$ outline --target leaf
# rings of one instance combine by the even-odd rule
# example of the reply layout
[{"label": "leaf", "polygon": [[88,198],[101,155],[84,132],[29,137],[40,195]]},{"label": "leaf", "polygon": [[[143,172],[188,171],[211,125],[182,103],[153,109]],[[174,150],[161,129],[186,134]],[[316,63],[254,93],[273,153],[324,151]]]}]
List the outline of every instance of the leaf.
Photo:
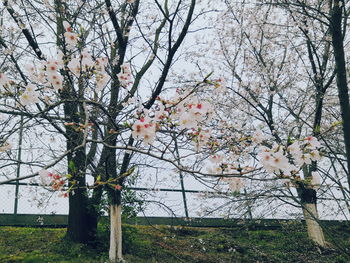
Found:
[{"label": "leaf", "polygon": [[97,179],[96,177],[96,181],[97,183],[101,181],[101,175],[98,175]]},{"label": "leaf", "polygon": [[122,177],[126,177],[132,174],[136,168],[136,166],[131,167],[127,172],[126,172],[121,175]]},{"label": "leaf", "polygon": [[334,122],[330,125],[333,127],[335,127],[342,124],[344,122],[340,121],[336,121],[338,122]]},{"label": "leaf", "polygon": [[317,133],[321,132],[320,131],[320,125],[316,125],[315,129],[313,130]]},{"label": "leaf", "polygon": [[75,163],[73,161],[69,161],[68,167],[70,171],[72,171],[74,174],[76,170]]}]

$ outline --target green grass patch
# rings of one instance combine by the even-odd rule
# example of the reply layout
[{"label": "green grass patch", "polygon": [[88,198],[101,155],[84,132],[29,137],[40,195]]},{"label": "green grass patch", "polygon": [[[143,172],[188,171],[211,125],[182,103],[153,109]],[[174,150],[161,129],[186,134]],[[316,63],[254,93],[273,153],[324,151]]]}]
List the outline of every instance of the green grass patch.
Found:
[{"label": "green grass patch", "polygon": [[[159,226],[143,226],[123,225],[123,251],[126,262],[196,262],[201,263],[206,262],[210,263],[227,262],[279,262],[342,263],[350,262],[349,258],[342,254],[339,249],[346,249],[350,244],[350,232],[348,226],[331,226],[327,227],[332,236],[326,239],[336,241],[339,246],[326,249],[319,249],[308,239],[303,225],[299,223],[282,225],[282,228],[275,230],[253,230],[246,226],[231,228],[202,228]],[[93,247],[85,245],[75,244],[66,240],[65,235],[66,229],[60,228],[56,229],[46,228],[12,227],[0,227],[0,262],[24,262],[28,263],[55,262],[95,262],[106,262],[108,258],[108,242],[109,232],[108,225],[99,225],[98,240]]]}]

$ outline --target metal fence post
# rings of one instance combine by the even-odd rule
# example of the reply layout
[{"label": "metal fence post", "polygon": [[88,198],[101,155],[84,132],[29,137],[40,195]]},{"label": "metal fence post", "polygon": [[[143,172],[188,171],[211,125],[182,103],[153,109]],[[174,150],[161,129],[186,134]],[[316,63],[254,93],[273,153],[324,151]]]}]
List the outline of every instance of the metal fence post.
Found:
[{"label": "metal fence post", "polygon": [[[20,124],[19,139],[18,154],[17,161],[17,165],[16,178],[18,178],[20,177],[21,159],[22,146],[23,136],[23,122],[24,118],[25,117],[21,116]],[[19,185],[19,180],[16,180],[15,194],[14,207],[14,215],[17,215],[18,207],[18,203]]]},{"label": "metal fence post", "polygon": [[[182,193],[183,200],[185,213],[186,218],[189,218],[188,210],[187,206],[186,193],[184,186],[184,183],[182,171],[179,171],[180,177],[180,181]],[[175,148],[176,157],[178,160],[178,164],[180,164],[180,163],[179,156],[180,158],[178,147],[177,140],[176,136],[174,136]]]}]

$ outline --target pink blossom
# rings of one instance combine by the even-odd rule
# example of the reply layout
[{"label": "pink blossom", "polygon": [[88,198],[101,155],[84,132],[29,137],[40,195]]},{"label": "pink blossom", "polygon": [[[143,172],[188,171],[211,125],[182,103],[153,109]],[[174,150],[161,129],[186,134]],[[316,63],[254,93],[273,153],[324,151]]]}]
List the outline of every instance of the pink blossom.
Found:
[{"label": "pink blossom", "polygon": [[5,152],[11,150],[12,146],[10,143],[6,142],[4,142],[0,147],[0,152]]},{"label": "pink blossom", "polygon": [[81,56],[82,59],[81,62],[82,67],[86,69],[87,71],[88,69],[93,67],[95,63],[92,58],[90,54],[86,48],[82,51]]},{"label": "pink blossom", "polygon": [[240,192],[240,191],[244,186],[244,181],[240,178],[227,178],[230,179],[226,181],[228,181],[230,190],[232,190],[234,192]]},{"label": "pink blossom", "polygon": [[64,34],[65,40],[68,46],[69,47],[71,48],[77,45],[78,39],[78,38],[77,34],[70,32],[65,32]]},{"label": "pink blossom", "polygon": [[185,112],[181,114],[179,120],[179,124],[181,129],[188,129],[195,128],[197,127],[197,123],[195,119],[194,121],[193,115],[187,112]]},{"label": "pink blossom", "polygon": [[63,87],[63,77],[58,73],[50,73],[52,74],[47,74],[47,78],[50,83],[54,88],[56,90],[61,90]]},{"label": "pink blossom", "polygon": [[82,71],[80,62],[77,58],[73,58],[68,64],[68,67],[73,74],[78,77],[80,76],[81,72]]},{"label": "pink blossom", "polygon": [[46,71],[50,73],[55,73],[62,68],[63,65],[60,64],[58,60],[48,60],[46,63]]},{"label": "pink blossom", "polygon": [[50,177],[51,173],[44,169],[43,169],[38,172],[42,185],[47,186],[51,184],[52,180],[51,175]]},{"label": "pink blossom", "polygon": [[252,141],[257,144],[259,144],[265,140],[266,140],[266,137],[261,130],[257,130],[252,136]]},{"label": "pink blossom", "polygon": [[151,119],[149,118],[140,118],[142,119],[138,120],[133,124],[132,129],[132,136],[136,139],[141,139],[146,144],[152,144],[154,141],[156,134],[156,129],[155,124],[151,123]]},{"label": "pink blossom", "polygon": [[309,136],[305,138],[304,141],[304,142],[309,144],[310,146],[314,148],[318,148],[322,146],[321,145],[319,141],[318,141],[316,137],[310,136]]},{"label": "pink blossom", "polygon": [[96,74],[96,87],[95,91],[98,92],[102,90],[106,85],[109,82],[110,78],[108,74],[104,72],[105,73],[100,73]]},{"label": "pink blossom", "polygon": [[25,65],[25,67],[26,71],[30,74],[34,74],[36,71],[36,69],[34,65],[32,64],[29,64]]},{"label": "pink blossom", "polygon": [[101,58],[97,58],[95,61],[95,69],[98,71],[103,72],[105,71],[105,67],[106,67],[108,63],[108,59],[104,57],[99,57]]},{"label": "pink blossom", "polygon": [[35,92],[35,86],[31,84],[28,84],[25,91],[20,97],[20,103],[24,106],[33,104],[39,102],[39,94],[36,90]]},{"label": "pink blossom", "polygon": [[120,191],[122,190],[122,186],[118,184],[114,186],[115,189],[119,191]]},{"label": "pink blossom", "polygon": [[301,151],[300,146],[301,146],[299,141],[296,141],[292,143],[292,144],[287,147],[287,151],[288,151],[293,155],[300,155],[301,153]]},{"label": "pink blossom", "polygon": [[0,88],[1,88],[9,84],[10,80],[8,78],[5,74],[0,72]]},{"label": "pink blossom", "polygon": [[311,151],[310,154],[309,154],[312,161],[319,161],[321,158],[320,154],[318,150],[313,150],[315,151]]},{"label": "pink blossom", "polygon": [[124,64],[122,65],[121,66],[121,72],[118,74],[117,75],[118,81],[119,79],[120,84],[122,87],[126,87],[132,84],[131,78],[132,78],[131,72],[130,70],[130,66],[128,64]]},{"label": "pink blossom", "polygon": [[71,26],[67,21],[63,21],[63,25],[66,31],[68,32],[72,32]]},{"label": "pink blossom", "polygon": [[210,156],[209,160],[214,163],[219,163],[223,161],[224,157],[224,156],[219,154],[215,154],[215,155]]}]

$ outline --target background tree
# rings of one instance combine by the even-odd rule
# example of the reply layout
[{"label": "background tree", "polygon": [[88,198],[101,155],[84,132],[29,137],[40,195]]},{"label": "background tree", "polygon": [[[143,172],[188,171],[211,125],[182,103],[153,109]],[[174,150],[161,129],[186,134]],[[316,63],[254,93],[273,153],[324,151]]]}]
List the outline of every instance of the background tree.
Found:
[{"label": "background tree", "polygon": [[[220,15],[219,23],[215,42],[219,43],[215,51],[213,68],[220,72],[224,79],[228,79],[230,94],[228,90],[223,96],[218,111],[223,110],[222,116],[230,112],[229,116],[225,121],[231,117],[242,130],[252,134],[252,138],[256,137],[254,130],[260,127],[263,132],[269,133],[276,143],[287,146],[309,134],[323,139],[329,153],[334,153],[334,147],[338,146],[333,137],[338,132],[334,124],[338,121],[338,117],[334,115],[334,104],[329,103],[334,99],[334,85],[335,73],[332,59],[330,35],[330,30],[323,21],[325,10],[329,12],[328,2],[319,3],[312,7],[312,15],[302,10],[300,5],[294,3],[288,4],[255,3],[245,2],[240,5],[227,2],[227,10],[223,9],[224,17]],[[276,191],[275,196],[279,198],[283,196],[289,197],[285,201],[290,204],[290,198],[302,207],[306,219],[310,238],[320,245],[325,246],[323,234],[318,222],[318,215],[316,207],[316,193],[317,177],[316,170],[323,175],[323,189],[318,192],[323,195],[327,193],[334,197],[332,193],[338,189],[330,189],[328,185],[344,188],[344,179],[341,184],[335,173],[324,172],[332,168],[332,164],[327,168],[322,165],[318,166],[315,158],[313,162],[305,165],[303,171],[297,174],[293,174],[277,175],[282,181],[291,179],[295,189],[285,188],[273,183],[268,183],[268,187],[263,189],[260,193],[263,199],[266,195],[274,196],[271,192]],[[256,196],[259,185],[253,185],[251,196]],[[338,157],[327,154],[332,161]],[[227,26],[227,20],[231,21],[232,27]],[[224,61],[218,66],[217,61]],[[346,189],[343,196],[347,198]],[[221,20],[226,22],[220,26]],[[215,46],[213,42],[211,49]]]},{"label": "background tree", "polygon": [[[3,86],[9,98],[16,100],[21,106],[3,113],[15,115],[23,115],[40,126],[44,118],[66,142],[65,154],[59,158],[66,158],[69,183],[69,199],[70,207],[68,223],[68,237],[74,241],[86,243],[93,240],[96,230],[99,204],[103,189],[108,191],[111,204],[111,243],[116,245],[111,247],[111,259],[121,258],[121,230],[120,226],[121,198],[121,187],[125,177],[131,173],[129,166],[132,154],[128,153],[117,153],[116,145],[133,146],[134,140],[130,135],[130,126],[125,122],[134,117],[135,105],[129,105],[136,98],[144,103],[145,109],[150,109],[162,91],[170,69],[176,59],[175,55],[187,34],[194,13],[195,1],[188,3],[166,1],[161,4],[155,1],[140,4],[139,1],[125,1],[120,3],[115,1],[71,2],[57,0],[40,3],[23,2],[20,10],[18,5],[8,1],[4,1],[7,19],[11,18],[19,40],[18,49],[23,43],[29,47],[17,62],[13,57],[18,56],[15,47],[10,58],[4,58],[17,68],[12,77],[17,80],[16,73],[23,79],[18,84],[18,93],[9,93],[12,83],[5,82]],[[93,175],[93,193],[87,190],[87,175]],[[14,45],[4,36],[3,47]],[[33,20],[39,24],[36,28],[32,27]],[[28,61],[34,61],[34,66],[28,65]],[[160,75],[150,79],[151,74]],[[23,69],[26,64],[28,73]]]}]

